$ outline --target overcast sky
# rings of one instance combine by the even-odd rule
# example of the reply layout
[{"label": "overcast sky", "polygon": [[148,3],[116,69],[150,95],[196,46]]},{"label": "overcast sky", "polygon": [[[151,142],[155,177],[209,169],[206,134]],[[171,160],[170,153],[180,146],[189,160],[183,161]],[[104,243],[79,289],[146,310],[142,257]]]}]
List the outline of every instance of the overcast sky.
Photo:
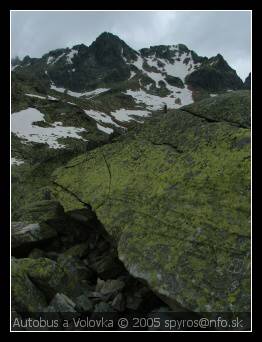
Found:
[{"label": "overcast sky", "polygon": [[220,52],[243,80],[251,70],[251,30],[250,26],[251,14],[247,11],[240,12],[234,11],[76,11],[70,11],[66,12],[60,11],[11,11],[11,54],[14,58],[17,54],[21,59],[26,55],[33,57],[40,57],[52,49],[68,47],[81,43],[89,45],[103,32],[107,31],[117,35],[133,48],[138,49],[152,45],[165,44],[173,45],[179,43],[183,43],[200,55],[210,57]]}]

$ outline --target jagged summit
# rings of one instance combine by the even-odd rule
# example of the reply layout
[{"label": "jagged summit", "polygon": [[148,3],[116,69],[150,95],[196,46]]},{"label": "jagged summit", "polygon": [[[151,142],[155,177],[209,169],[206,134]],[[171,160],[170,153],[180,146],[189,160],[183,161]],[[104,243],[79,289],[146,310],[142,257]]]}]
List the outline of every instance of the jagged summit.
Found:
[{"label": "jagged summit", "polygon": [[92,54],[93,51],[98,62],[102,64],[102,66],[111,66],[115,67],[122,66],[124,67],[126,63],[125,59],[136,59],[137,52],[131,48],[122,40],[119,37],[108,32],[104,32],[90,45],[89,49]]},{"label": "jagged summit", "polygon": [[[45,78],[49,85],[55,84],[57,87],[79,92],[83,91],[92,90],[98,87],[112,86],[112,83],[125,82],[132,80],[132,85],[136,81],[137,90],[142,87],[146,93],[150,90],[152,95],[166,96],[174,91],[170,86],[181,84],[183,88],[189,86],[195,94],[204,91],[214,92],[225,90],[240,89],[244,87],[242,81],[220,54],[210,58],[198,56],[196,52],[189,49],[185,44],[151,46],[137,51],[128,46],[121,38],[109,32],[102,32],[90,46],[83,44],[76,45],[71,48],[61,48],[50,51],[41,58],[31,58],[27,56],[20,62],[13,66],[13,70],[20,73],[26,72],[34,75],[38,78]],[[162,89],[160,93],[158,88]]]},{"label": "jagged summit", "polygon": [[104,31],[106,32],[101,33],[96,39],[94,42],[101,40],[110,40],[121,41],[121,40],[118,36],[111,33],[112,32],[108,32]]},{"label": "jagged summit", "polygon": [[90,49],[105,46],[105,48],[109,50],[113,50],[118,48],[118,51],[119,53],[121,48],[126,48],[132,50],[127,44],[116,35],[113,34],[109,32],[104,32],[98,36],[93,42],[90,46]]}]

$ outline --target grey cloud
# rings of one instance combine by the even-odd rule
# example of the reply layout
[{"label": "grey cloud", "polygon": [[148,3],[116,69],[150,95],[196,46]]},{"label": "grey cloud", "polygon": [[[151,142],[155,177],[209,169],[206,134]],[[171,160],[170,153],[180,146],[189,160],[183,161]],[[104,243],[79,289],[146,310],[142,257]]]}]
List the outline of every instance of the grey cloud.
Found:
[{"label": "grey cloud", "polygon": [[250,25],[251,19],[251,13],[247,11],[132,11],[72,11],[68,12],[58,11],[13,11],[11,15],[12,23],[11,38],[12,56],[24,57],[26,55],[33,57],[39,57],[50,50],[82,43],[90,45],[95,38],[105,30],[116,34],[134,49],[160,44],[173,44],[182,43],[194,50],[200,55],[211,57],[220,52],[243,80],[247,76],[251,68],[250,62],[251,58],[251,29]]}]

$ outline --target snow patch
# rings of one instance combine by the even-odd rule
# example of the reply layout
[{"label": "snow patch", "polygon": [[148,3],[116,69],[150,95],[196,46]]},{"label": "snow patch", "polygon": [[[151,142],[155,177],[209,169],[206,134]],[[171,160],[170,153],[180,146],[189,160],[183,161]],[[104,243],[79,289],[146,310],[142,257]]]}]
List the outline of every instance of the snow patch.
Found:
[{"label": "snow patch", "polygon": [[[180,78],[184,83],[186,76],[193,72],[194,68],[192,68],[196,65],[193,61],[191,53],[184,52],[179,58],[181,60],[175,60],[175,62],[171,64],[168,60],[160,59],[159,57],[159,61],[164,64],[164,69],[165,71],[168,75]],[[187,64],[183,62],[188,58],[189,58],[189,60]]]},{"label": "snow patch", "polygon": [[85,113],[90,117],[94,119],[94,120],[102,123],[111,124],[117,127],[122,127],[115,123],[110,116],[102,112],[91,110],[84,110]]},{"label": "snow patch", "polygon": [[[70,90],[67,90],[67,94],[73,97],[77,97],[78,98],[83,96],[87,96],[90,99],[100,94],[101,93],[105,92],[111,89],[109,88],[98,88],[92,91],[80,93],[78,92],[74,92]],[[54,90],[61,93],[64,93],[66,89],[61,87],[56,87],[53,82],[50,87],[50,89]]]},{"label": "snow patch", "polygon": [[108,134],[110,134],[114,132],[115,131],[111,128],[107,127],[105,127],[97,123],[97,128],[102,131]]},{"label": "snow patch", "polygon": [[[147,109],[152,110],[159,110],[163,108],[164,104],[166,104],[168,108],[174,109],[189,104],[193,102],[192,93],[188,88],[180,89],[181,88],[172,87],[173,89],[173,94],[170,95],[165,97],[156,96],[156,95],[149,94],[143,90],[133,91],[135,90],[127,90],[125,94],[129,95],[133,97],[136,103],[141,104],[145,104]],[[175,91],[175,90],[179,90],[180,93],[178,95],[174,95]],[[180,99],[179,103],[175,103],[177,99]]]},{"label": "snow patch", "polygon": [[57,57],[55,61],[53,62],[54,64],[60,60],[65,54],[66,53],[62,53],[61,55]]},{"label": "snow patch", "polygon": [[94,97],[111,89],[109,88],[99,88],[95,89],[95,90],[83,93],[82,97],[83,96],[85,96],[89,98],[89,99]]},{"label": "snow patch", "polygon": [[178,45],[171,45],[173,46],[169,46],[169,50],[172,51],[177,51],[178,49]]},{"label": "snow patch", "polygon": [[34,94],[25,94],[26,96],[38,98],[46,100],[46,99],[56,101],[58,101],[58,99],[54,97],[48,95],[47,97]]},{"label": "snow patch", "polygon": [[51,84],[50,89],[54,90],[61,93],[65,93],[63,92],[67,89],[61,87],[57,87],[53,84]]},{"label": "snow patch", "polygon": [[132,71],[131,72],[131,76],[130,74],[129,80],[133,78],[136,74],[136,72]]},{"label": "snow patch", "polygon": [[52,123],[52,127],[40,127],[32,123],[39,121],[45,121],[44,116],[41,112],[34,108],[27,108],[27,109],[11,114],[11,131],[19,137],[31,142],[42,143],[47,143],[50,148],[61,148],[66,147],[57,142],[57,138],[67,138],[67,137],[85,140],[78,134],[86,130],[83,128],[69,127],[65,127],[61,126],[61,122]]},{"label": "snow patch", "polygon": [[139,55],[137,56],[137,60],[131,63],[132,64],[138,68],[139,70],[143,70],[143,65],[144,61],[142,57]]},{"label": "snow patch", "polygon": [[74,57],[74,56],[78,54],[78,50],[72,49],[66,56],[67,63],[69,64],[73,64],[72,60]]},{"label": "snow patch", "polygon": [[54,57],[53,56],[49,56],[47,60],[47,64],[51,64],[54,60]]},{"label": "snow patch", "polygon": [[143,110],[132,110],[124,109],[121,109],[117,110],[113,111],[115,112],[111,112],[111,116],[112,115],[119,121],[128,122],[132,120],[135,120],[134,116],[145,117],[149,116],[151,113],[147,111]]},{"label": "snow patch", "polygon": [[21,65],[14,65],[16,66],[11,66],[11,71],[13,71],[18,67]]},{"label": "snow patch", "polygon": [[12,157],[11,160],[11,165],[20,165],[24,163],[24,161],[20,160],[17,159]]},{"label": "snow patch", "polygon": [[61,58],[66,54],[64,53],[63,53],[60,55],[55,59],[55,57],[53,56],[49,56],[47,60],[47,64],[54,64]]},{"label": "snow patch", "polygon": [[56,98],[48,95],[48,100],[56,101],[60,101]]}]

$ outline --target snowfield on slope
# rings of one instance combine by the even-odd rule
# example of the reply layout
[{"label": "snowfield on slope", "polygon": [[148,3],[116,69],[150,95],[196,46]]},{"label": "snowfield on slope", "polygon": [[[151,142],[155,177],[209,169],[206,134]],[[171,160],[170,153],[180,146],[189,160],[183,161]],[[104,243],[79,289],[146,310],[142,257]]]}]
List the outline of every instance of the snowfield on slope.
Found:
[{"label": "snowfield on slope", "polygon": [[109,124],[113,125],[117,127],[122,127],[115,123],[110,116],[102,112],[97,111],[93,110],[84,110],[85,113],[96,121],[102,123]]},{"label": "snowfield on slope", "polygon": [[73,64],[72,60],[74,57],[74,56],[78,54],[78,50],[73,49],[66,55],[67,63],[69,64]]},{"label": "snowfield on slope", "polygon": [[[127,122],[128,122],[132,120],[138,121],[134,118],[135,116],[140,117],[146,117],[150,115],[151,113],[147,111],[141,110],[132,110],[121,108],[123,109],[116,110],[112,112],[111,111],[111,115],[115,117],[118,121]],[[141,122],[140,120],[139,122]]]},{"label": "snowfield on slope", "polygon": [[55,59],[55,57],[51,56],[49,56],[47,60],[47,64],[54,64],[60,60],[65,54],[66,53],[63,53],[60,55]]},{"label": "snowfield on slope", "polygon": [[24,163],[24,161],[11,157],[11,165],[20,165]]},{"label": "snowfield on slope", "polygon": [[67,138],[67,137],[85,140],[78,134],[85,131],[85,128],[67,127],[63,127],[61,122],[57,122],[53,123],[51,127],[41,127],[33,124],[34,122],[41,121],[45,121],[44,116],[41,112],[34,108],[28,108],[15,113],[11,114],[11,131],[19,137],[26,140],[30,142],[43,143],[47,143],[50,148],[64,148],[65,146],[57,142],[57,138]]},{"label": "snowfield on slope", "polygon": [[25,94],[26,96],[33,97],[46,100],[47,98],[47,100],[58,101],[58,99],[54,97],[48,95],[47,97],[39,95],[33,94]]},{"label": "snowfield on slope", "polygon": [[105,127],[97,123],[97,128],[107,134],[110,134],[114,132],[115,131],[111,128],[107,127]]},{"label": "snowfield on slope", "polygon": [[[89,100],[90,99],[100,94],[109,90],[111,89],[109,88],[98,88],[92,91],[80,93],[78,92],[74,92],[70,90],[68,90],[67,89],[67,94],[73,97],[77,97],[77,98],[85,96],[86,98],[87,96]],[[63,93],[66,91],[66,89],[62,87],[56,87],[52,82],[50,89],[54,90],[58,92]]]},{"label": "snowfield on slope", "polygon": [[[140,90],[135,91],[133,90],[127,90],[125,94],[130,95],[134,98],[137,103],[141,104],[145,104],[147,109],[154,110],[158,110],[162,108],[165,103],[169,108],[173,109],[193,103],[192,92],[185,83],[185,77],[199,67],[200,63],[194,63],[191,52],[185,52],[180,55],[177,51],[172,59],[173,63],[166,59],[158,58],[154,55],[144,58],[140,55],[137,56],[137,60],[130,63],[126,62],[131,65],[132,64],[150,78],[157,88],[160,88],[159,82],[162,81],[165,85],[166,89],[169,89],[170,95],[163,97],[149,94],[144,90],[143,90],[140,82]],[[184,88],[181,88],[170,85],[166,80],[167,75],[180,78],[184,84]],[[143,64],[146,63],[151,67],[155,68],[156,70],[149,71],[144,69]],[[175,51],[176,45],[168,48],[172,51]],[[150,85],[145,85],[145,89],[149,92]]]},{"label": "snowfield on slope", "polygon": [[[146,108],[150,110],[159,110],[163,108],[164,104],[166,104],[168,108],[173,109],[181,107],[181,106],[189,104],[193,102],[192,95],[192,94],[188,89],[184,89],[176,88],[176,97],[172,94],[168,96],[164,97],[156,96],[157,95],[152,95],[141,89],[136,91],[132,90],[127,90],[124,94],[132,96],[137,104],[145,104]],[[175,101],[179,98],[181,102],[177,103]]]}]

